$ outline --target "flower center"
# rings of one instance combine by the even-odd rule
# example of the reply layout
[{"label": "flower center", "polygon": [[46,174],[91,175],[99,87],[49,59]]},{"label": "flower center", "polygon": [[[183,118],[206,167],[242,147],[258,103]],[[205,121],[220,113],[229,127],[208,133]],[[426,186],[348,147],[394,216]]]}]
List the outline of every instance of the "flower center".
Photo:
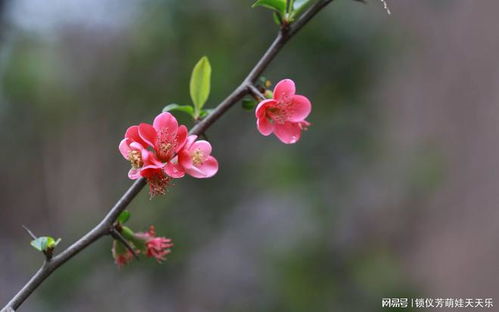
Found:
[{"label": "flower center", "polygon": [[142,167],[143,166],[143,162],[142,157],[140,152],[136,150],[131,150],[130,152],[129,150],[128,158],[130,162],[133,169],[137,169]]},{"label": "flower center", "polygon": [[272,107],[268,109],[267,113],[267,117],[271,120],[279,124],[282,124],[286,122],[287,118],[287,113],[283,106],[285,105],[279,103],[279,107]]},{"label": "flower center", "polygon": [[160,154],[165,156],[169,154],[173,146],[173,144],[169,142],[167,143],[161,143],[159,144]]},{"label": "flower center", "polygon": [[167,127],[166,129],[161,129],[158,133],[157,143],[156,145],[158,150],[157,151],[158,157],[163,161],[168,161],[173,155],[174,154],[176,145],[177,145],[176,138],[172,136],[172,134]]},{"label": "flower center", "polygon": [[151,198],[158,195],[162,195],[166,193],[166,189],[169,184],[171,180],[171,178],[165,175],[161,172],[152,175],[148,177],[147,178],[148,183],[150,188],[149,193]]},{"label": "flower center", "polygon": [[202,165],[204,156],[203,152],[199,149],[197,149],[193,152],[192,157],[192,161],[195,166],[199,166]]}]

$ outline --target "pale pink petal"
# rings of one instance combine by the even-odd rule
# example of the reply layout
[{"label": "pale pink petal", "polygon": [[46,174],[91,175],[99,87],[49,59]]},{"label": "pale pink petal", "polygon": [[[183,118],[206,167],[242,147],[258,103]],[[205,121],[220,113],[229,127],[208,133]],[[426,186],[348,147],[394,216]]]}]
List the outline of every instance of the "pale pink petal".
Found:
[{"label": "pale pink petal", "polygon": [[206,175],[200,168],[193,166],[190,167],[185,169],[185,172],[193,177],[198,178],[206,178]]},{"label": "pale pink petal", "polygon": [[124,139],[120,142],[119,147],[119,149],[123,157],[128,160],[129,154],[129,153],[131,150],[131,149],[129,145],[130,142],[129,139]]},{"label": "pale pink petal", "polygon": [[276,124],[275,126],[274,133],[283,143],[288,144],[292,144],[297,142],[300,138],[301,133],[301,129],[299,123],[285,122],[287,123],[281,124]]},{"label": "pale pink petal", "polygon": [[198,136],[196,135],[189,135],[183,148],[185,150],[189,150],[193,143],[194,143]]},{"label": "pale pink petal", "polygon": [[183,167],[182,167],[177,163],[168,162],[164,168],[164,172],[169,176],[173,178],[181,178],[185,175],[185,171]]},{"label": "pale pink petal", "polygon": [[134,168],[130,169],[128,173],[128,177],[133,180],[138,179],[141,175],[141,169],[132,169]]},{"label": "pale pink petal", "polygon": [[131,149],[139,151],[143,150],[144,148],[140,143],[133,141],[129,144],[129,145]]},{"label": "pale pink petal", "polygon": [[265,117],[263,117],[257,119],[257,128],[262,135],[267,136],[271,134],[274,130],[274,123],[269,120]]},{"label": "pale pink petal", "polygon": [[139,126],[135,125],[130,127],[126,130],[125,137],[126,138],[139,143],[144,146],[146,146],[147,145],[140,136],[139,133]]},{"label": "pale pink petal", "polygon": [[212,150],[211,144],[207,141],[203,140],[199,140],[199,141],[194,142],[190,148],[188,149],[192,152],[193,152],[199,149],[205,157],[210,155]]},{"label": "pale pink petal", "polygon": [[142,123],[139,126],[139,134],[140,136],[149,146],[154,147],[157,139],[157,133],[153,126],[150,125],[150,124]]},{"label": "pale pink petal", "polygon": [[294,95],[295,93],[295,83],[290,79],[285,79],[283,80],[282,80],[278,83],[277,84],[274,89],[273,96],[274,99],[279,100],[283,99],[283,97],[290,97]]},{"label": "pale pink petal", "polygon": [[217,173],[218,169],[218,162],[213,156],[209,156],[203,163],[199,169],[205,174],[204,178],[209,178],[213,176]]},{"label": "pale pink petal", "polygon": [[299,95],[294,95],[291,99],[291,101],[287,109],[288,116],[288,120],[293,122],[297,122],[302,121],[310,114],[311,110],[311,102],[305,96]]},{"label": "pale pink petal", "polygon": [[268,100],[264,100],[259,103],[255,111],[255,114],[257,118],[261,118],[265,116],[266,110],[268,108],[278,103],[273,99],[266,99]]},{"label": "pale pink petal", "polygon": [[176,133],[178,127],[178,123],[176,119],[172,114],[168,112],[165,112],[160,114],[154,119],[153,123],[153,127],[159,132],[160,129],[164,131],[166,133]]},{"label": "pale pink petal", "polygon": [[188,130],[187,129],[184,125],[181,125],[178,129],[176,136],[176,140],[177,144],[175,151],[176,153],[179,151],[183,148],[187,141]]}]

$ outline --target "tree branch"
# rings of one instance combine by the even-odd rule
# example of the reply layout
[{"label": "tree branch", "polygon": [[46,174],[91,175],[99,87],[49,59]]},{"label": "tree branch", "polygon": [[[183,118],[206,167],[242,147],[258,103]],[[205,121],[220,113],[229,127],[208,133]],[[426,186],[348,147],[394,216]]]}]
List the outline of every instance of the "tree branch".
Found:
[{"label": "tree branch", "polygon": [[[11,311],[17,309],[39,286],[44,280],[48,277],[59,267],[90,245],[102,237],[111,233],[113,229],[113,224],[121,213],[130,203],[143,188],[146,184],[145,178],[138,178],[112,208],[99,224],[70,246],[54,257],[50,260],[46,260],[40,268],[25,285],[6,305],[1,312]],[[289,39],[290,39],[318,13],[323,8],[334,0],[319,0],[313,5],[299,18],[292,24],[281,29],[276,38],[267,50],[240,85],[209,114],[208,116],[198,123],[191,129],[190,134],[201,135],[229,109],[246,95],[251,93],[255,82],[272,61]]]}]

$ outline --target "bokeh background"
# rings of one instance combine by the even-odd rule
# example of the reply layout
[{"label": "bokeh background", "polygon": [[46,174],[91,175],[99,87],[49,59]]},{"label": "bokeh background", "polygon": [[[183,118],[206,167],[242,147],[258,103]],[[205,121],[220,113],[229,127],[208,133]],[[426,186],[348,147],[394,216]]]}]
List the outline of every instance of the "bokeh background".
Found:
[{"label": "bokeh background", "polygon": [[[389,2],[393,15],[388,17],[376,0],[364,5],[355,1],[336,0],[292,40],[264,75],[274,82],[289,77],[296,81],[299,93],[305,94],[313,101],[312,126],[297,145],[286,146],[273,137],[263,137],[256,131],[254,113],[235,107],[207,132],[222,167],[214,179],[200,181],[187,177],[176,182],[166,196],[150,200],[146,190],[131,204],[131,226],[139,231],[154,223],[159,233],[174,239],[175,247],[168,261],[160,266],[148,258],[119,270],[111,258],[111,239],[100,240],[61,268],[24,305],[21,311],[297,311],[380,311],[382,297],[481,298],[492,297],[499,301],[499,135],[499,25],[497,0],[398,0]],[[209,56],[213,68],[212,91],[208,105],[214,107],[239,83],[270,43],[276,31],[269,11],[250,8],[251,0],[191,0],[1,0],[0,5],[0,303],[4,304],[28,279],[43,261],[20,226],[24,223],[36,233],[61,237],[64,248],[96,223],[130,184],[126,174],[129,167],[116,148],[128,125],[150,120],[168,103],[189,104],[188,83],[192,67],[203,54]]]}]

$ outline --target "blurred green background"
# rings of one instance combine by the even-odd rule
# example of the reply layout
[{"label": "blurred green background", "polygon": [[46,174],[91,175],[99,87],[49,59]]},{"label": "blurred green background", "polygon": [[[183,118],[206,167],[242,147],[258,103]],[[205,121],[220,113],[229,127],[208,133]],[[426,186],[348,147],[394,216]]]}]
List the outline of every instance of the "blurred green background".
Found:
[{"label": "blurred green background", "polygon": [[[264,73],[273,83],[287,77],[295,80],[299,94],[307,95],[313,102],[312,125],[298,144],[286,146],[273,137],[263,137],[256,131],[254,114],[237,105],[207,132],[221,166],[218,174],[210,180],[180,179],[165,196],[150,200],[146,190],[131,204],[131,226],[140,231],[155,223],[158,234],[173,238],[175,246],[167,262],[160,265],[147,258],[119,270],[112,262],[110,239],[102,239],[61,268],[21,307],[24,311],[381,311],[382,297],[493,297],[498,288],[499,246],[493,243],[499,233],[497,199],[499,143],[497,139],[499,116],[497,86],[499,76],[494,55],[499,51],[498,26],[493,13],[499,9],[497,1],[405,1],[390,2],[393,16],[387,16],[379,2],[371,1],[366,5],[352,1],[338,0],[327,8],[294,38]],[[168,103],[190,104],[188,84],[192,67],[203,54],[208,56],[213,67],[212,90],[207,107],[215,107],[244,77],[274,38],[277,29],[268,10],[250,8],[251,1],[207,0],[3,1],[1,5],[0,60],[0,173],[2,178],[0,220],[0,302],[6,302],[40,265],[42,258],[31,246],[20,224],[25,224],[36,233],[62,238],[61,247],[68,246],[98,221],[130,184],[126,174],[129,166],[116,149],[128,125],[150,121]]]}]

